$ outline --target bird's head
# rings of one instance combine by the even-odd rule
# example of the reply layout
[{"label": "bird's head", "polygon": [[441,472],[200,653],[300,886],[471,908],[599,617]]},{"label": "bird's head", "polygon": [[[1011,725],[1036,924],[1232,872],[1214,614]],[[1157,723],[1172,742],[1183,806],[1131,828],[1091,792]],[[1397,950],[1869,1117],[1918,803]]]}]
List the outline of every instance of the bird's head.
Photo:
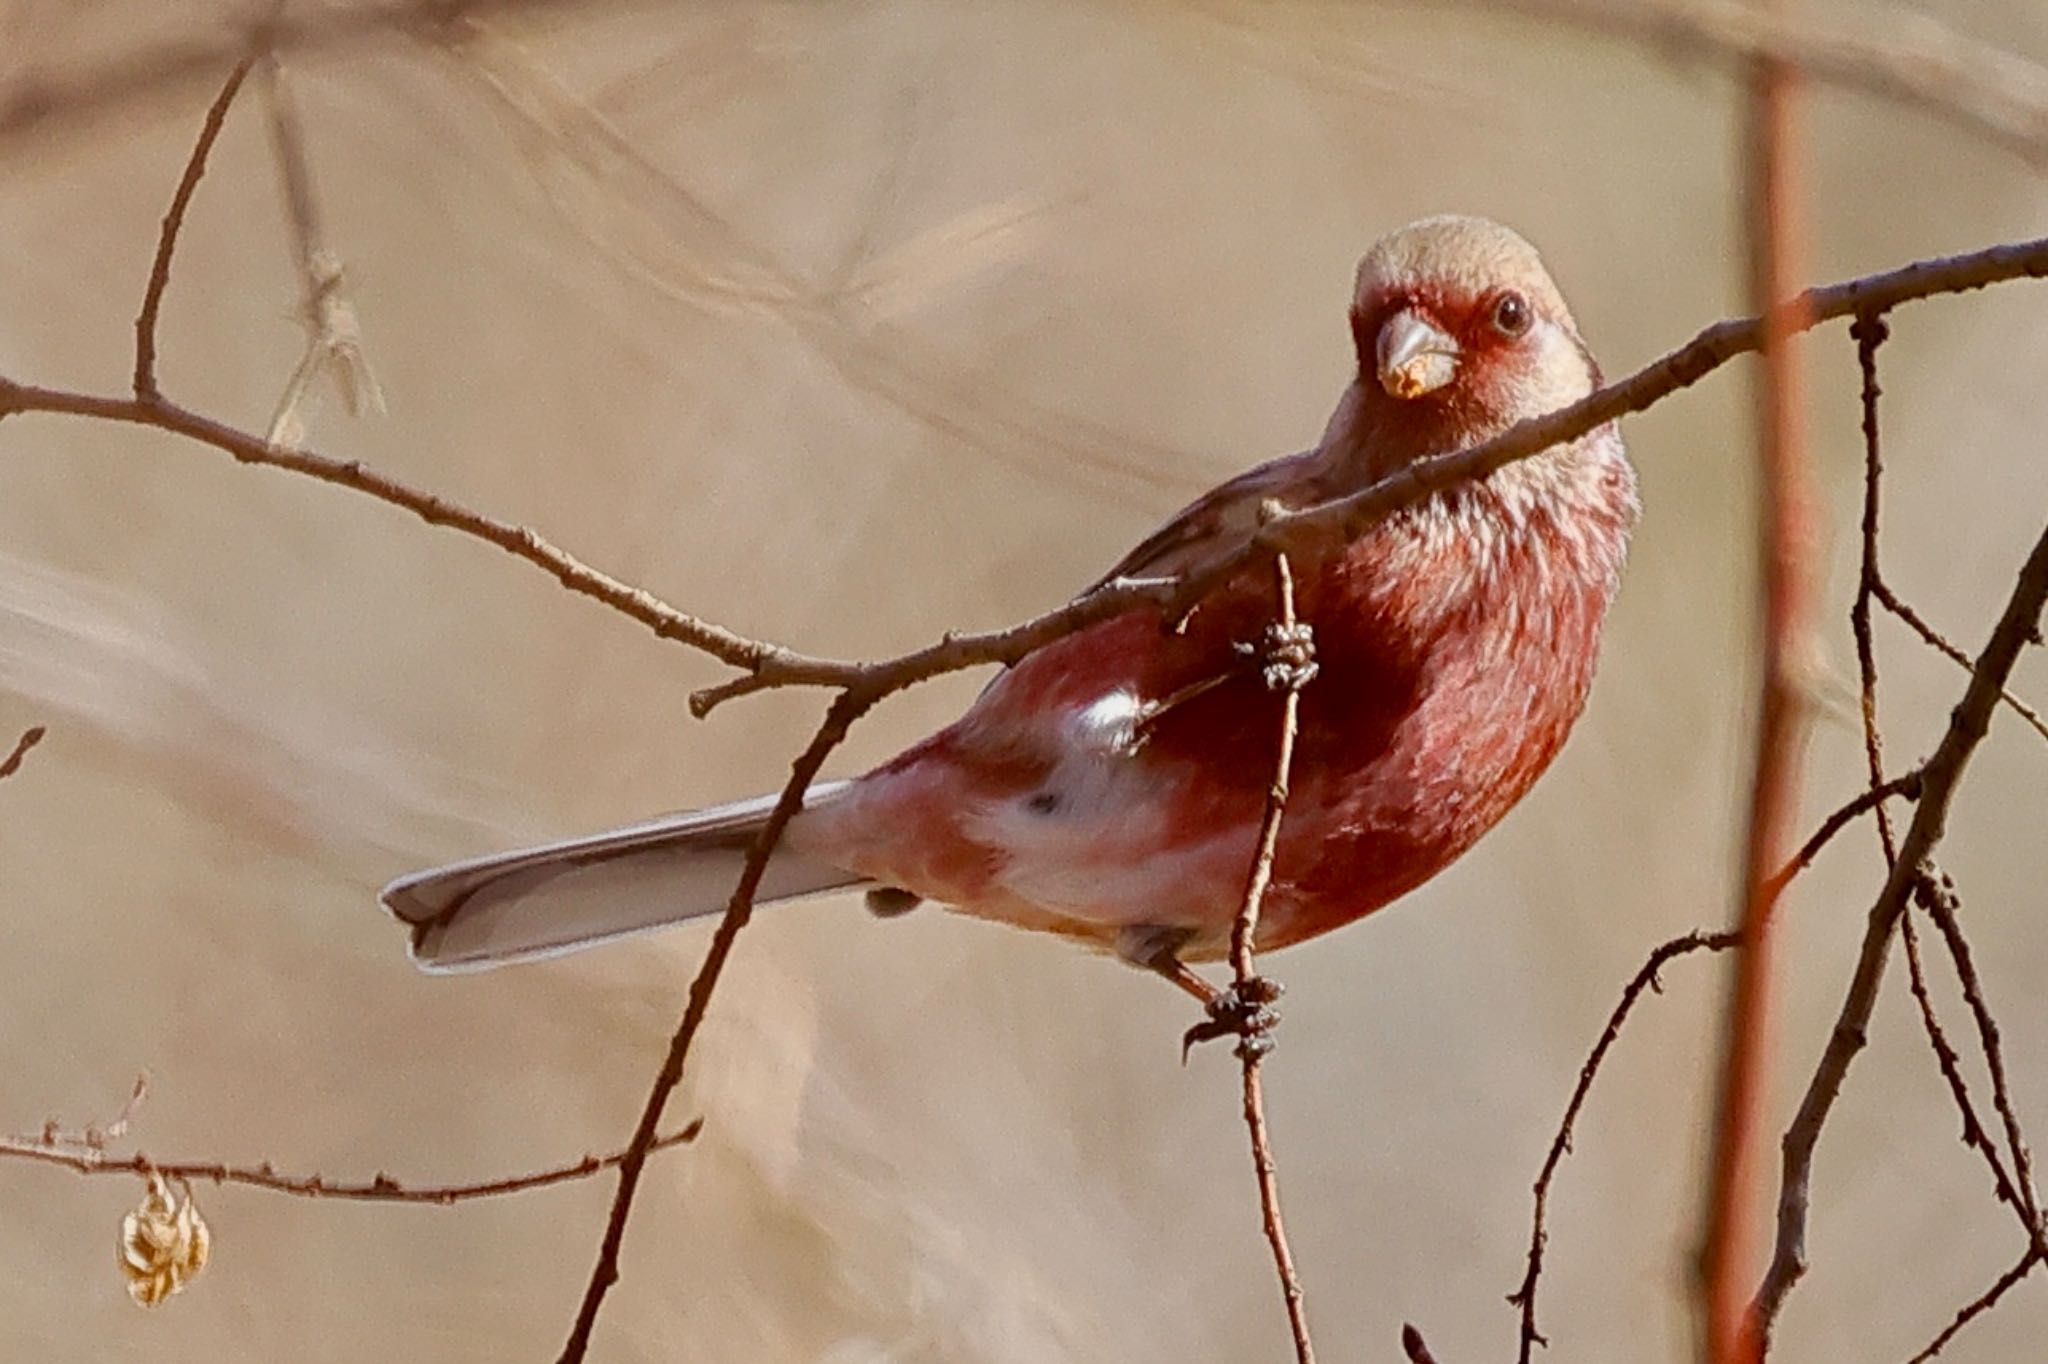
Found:
[{"label": "bird's head", "polygon": [[1484,219],[1446,215],[1417,221],[1379,240],[1361,261],[1350,317],[1359,364],[1357,400],[1365,427],[1414,456],[1440,453],[1492,437],[1514,424],[1582,399],[1598,385],[1599,375],[1568,308],[1534,248],[1513,231]]}]

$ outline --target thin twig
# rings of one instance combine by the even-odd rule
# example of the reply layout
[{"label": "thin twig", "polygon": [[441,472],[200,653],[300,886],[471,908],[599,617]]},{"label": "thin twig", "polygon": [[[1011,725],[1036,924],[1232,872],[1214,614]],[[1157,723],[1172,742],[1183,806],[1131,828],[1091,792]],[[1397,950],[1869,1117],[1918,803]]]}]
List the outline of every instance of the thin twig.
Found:
[{"label": "thin twig", "polygon": [[44,726],[36,725],[23,732],[5,758],[0,760],[0,781],[13,776],[20,768],[28,752],[44,739],[47,732]]},{"label": "thin twig", "polygon": [[135,323],[136,343],[132,389],[137,400],[151,400],[159,394],[155,370],[157,324],[178,238],[189,206],[205,170],[208,157],[224,125],[225,118],[256,58],[248,56],[236,64],[208,110],[163,220],[141,307]]},{"label": "thin twig", "polygon": [[[1889,584],[1881,578],[1873,586],[1873,593],[1879,603],[1935,650],[1965,670],[1972,665],[1967,653],[1925,619],[1916,609],[1899,597]],[[2048,739],[2048,721],[2032,706],[2006,688],[2001,693],[2001,701],[2017,714],[2044,739]]]},{"label": "thin twig", "polygon": [[1735,932],[1708,933],[1696,930],[1657,946],[1625,987],[1603,1030],[1580,1069],[1579,1077],[1534,1185],[1534,1212],[1531,1238],[1522,1283],[1506,1300],[1520,1308],[1519,1364],[1530,1364],[1535,1346],[1550,1343],[1537,1326],[1537,1292],[1547,1240],[1547,1199],[1558,1167],[1572,1148],[1575,1123],[1607,1054],[1617,1040],[1630,1013],[1644,991],[1661,992],[1660,970],[1673,959],[1700,950],[1719,952],[1736,947],[1741,940]]},{"label": "thin twig", "polygon": [[1799,758],[1807,705],[1800,670],[1810,647],[1813,500],[1803,434],[1803,389],[1792,338],[1805,327],[1793,279],[1804,253],[1804,208],[1793,123],[1798,92],[1795,72],[1774,58],[1758,61],[1751,80],[1748,230],[1752,302],[1767,320],[1758,408],[1759,545],[1763,655],[1758,727],[1747,828],[1738,956],[1726,1011],[1706,1209],[1698,1264],[1706,1359],[1715,1364],[1744,1364],[1761,1358],[1761,1341],[1746,1313],[1747,1273],[1743,1259],[1753,1215],[1752,1195],[1762,1161],[1761,1116],[1771,1052],[1772,882],[1796,816]]},{"label": "thin twig", "polygon": [[1909,1359],[1908,1364],[1923,1364],[1932,1359],[1971,1321],[1994,1306],[2008,1290],[2028,1275],[2035,1265],[2042,1262],[2043,1253],[2031,1245],[2018,1261],[2008,1269],[1990,1286],[1958,1311],[1950,1323],[1925,1347]]},{"label": "thin twig", "polygon": [[[2034,1181],[2031,1156],[2011,1093],[2000,1030],[1986,998],[1958,917],[1961,901],[1947,876],[1936,876],[1930,870],[1915,889],[1914,899],[1934,920],[1951,955],[1966,1004],[1975,1023],[1992,1082],[1993,1102],[2004,1129],[2018,1195],[2017,1207],[2038,1251],[2048,1256],[2048,1242],[2042,1239],[2042,1216]],[[2001,1191],[2012,1202],[2012,1188]]]},{"label": "thin twig", "polygon": [[881,698],[874,691],[848,690],[834,700],[808,746],[793,763],[791,775],[754,842],[701,967],[690,985],[687,1003],[644,1106],[637,1128],[618,1164],[619,1179],[598,1254],[570,1334],[559,1357],[560,1364],[574,1364],[584,1358],[606,1294],[619,1277],[619,1253],[644,1164],[669,1099],[683,1078],[685,1063],[738,935],[751,918],[754,897],[774,848],[828,755],[842,742],[852,724]]},{"label": "thin twig", "polygon": [[[1231,938],[1230,959],[1240,1000],[1253,1006],[1269,1002],[1276,991],[1256,975],[1255,941],[1264,895],[1271,881],[1280,828],[1288,797],[1297,730],[1300,690],[1313,676],[1313,667],[1304,660],[1294,668],[1268,666],[1267,679],[1282,691],[1281,715],[1273,778],[1267,793],[1257,845]],[[1242,1064],[1243,1115],[1248,1131],[1265,1232],[1281,1287],[1297,1364],[1313,1364],[1314,1352],[1306,1316],[1304,1296],[1286,1232],[1277,1176],[1263,1104],[1261,1062],[1269,1041],[1262,1036],[1247,1036],[1237,1050]],[[1284,646],[1298,637],[1294,583],[1285,554],[1274,558],[1278,627],[1273,639]]]},{"label": "thin twig", "polygon": [[[1858,659],[1860,706],[1869,796],[1881,790],[1884,753],[1878,701],[1878,672],[1871,618],[1871,603],[1887,593],[1880,562],[1881,494],[1883,474],[1878,353],[1890,332],[1881,314],[1860,316],[1850,329],[1858,351],[1861,428],[1865,450],[1859,579],[1849,615]],[[1960,1066],[1960,1058],[1940,1022],[1927,981],[1917,930],[1910,913],[1901,916],[1900,928],[1908,969],[1909,989],[1940,1072],[1958,1110],[1963,1144],[1983,1154],[1999,1197],[2014,1209],[2028,1234],[2039,1246],[2040,1229],[2032,1208],[2031,1181],[2016,1186],[1978,1114]],[[1886,874],[1896,866],[1898,851],[1890,814],[1878,803],[1876,825]],[[2009,693],[2001,689],[2002,698],[2016,705]]]},{"label": "thin twig", "polygon": [[547,572],[567,590],[592,599],[648,627],[656,636],[682,643],[739,667],[780,652],[775,646],[748,639],[672,607],[649,592],[608,575],[558,547],[528,527],[481,513],[372,469],[358,461],[333,458],[307,450],[273,446],[264,439],[186,409],[166,399],[108,398],[22,385],[0,377],[0,415],[32,412],[75,416],[159,429],[228,454],[241,463],[284,470],[358,492],[414,514],[429,524],[454,529],[495,546]]},{"label": "thin twig", "polygon": [[1949,808],[1971,757],[1988,732],[1990,717],[2024,647],[2037,635],[2044,601],[2048,601],[2048,529],[2043,530],[2019,575],[2018,582],[1972,671],[1970,682],[1935,751],[1923,767],[1922,795],[1899,849],[1899,857],[1869,913],[1856,966],[1830,1037],[1785,1136],[1774,1254],[1756,1295],[1753,1317],[1766,1341],[1786,1295],[1805,1269],[1805,1237],[1814,1153],[1823,1127],[1855,1057],[1867,1041],[1867,1028],[1881,982],[1891,934],[1945,829]]},{"label": "thin twig", "polygon": [[[622,1165],[632,1153],[630,1148],[602,1156],[586,1155],[575,1161],[529,1173],[476,1182],[438,1185],[407,1184],[381,1173],[366,1181],[335,1181],[319,1174],[301,1175],[280,1173],[267,1164],[243,1166],[213,1161],[161,1161],[139,1152],[121,1158],[95,1150],[13,1138],[0,1139],[0,1156],[62,1166],[83,1175],[126,1175],[146,1179],[153,1173],[169,1178],[243,1185],[296,1196],[357,1201],[446,1205],[522,1192],[588,1177]],[[703,1127],[701,1118],[648,1144],[647,1151],[663,1150],[692,1142]]]},{"label": "thin twig", "polygon": [[1853,820],[1874,810],[1888,823],[1888,817],[1883,810],[1884,803],[1895,798],[1918,800],[1922,778],[1921,770],[1916,768],[1895,778],[1884,781],[1862,792],[1830,813],[1796,853],[1792,855],[1766,883],[1766,893],[1774,901],[1796,876],[1808,868],[1832,839]]}]

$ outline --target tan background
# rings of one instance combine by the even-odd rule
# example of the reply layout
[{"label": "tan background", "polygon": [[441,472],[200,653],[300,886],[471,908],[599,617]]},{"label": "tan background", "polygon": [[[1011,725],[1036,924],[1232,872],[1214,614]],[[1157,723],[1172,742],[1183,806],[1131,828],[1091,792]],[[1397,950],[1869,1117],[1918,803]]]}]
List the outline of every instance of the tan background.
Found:
[{"label": "tan background", "polygon": [[[1354,259],[1379,231],[1447,207],[1502,217],[1542,244],[1610,371],[1630,369],[1738,306],[1730,82],[1614,44],[1460,8],[922,3],[706,4],[503,27],[615,124],[644,166],[539,136],[463,64],[396,40],[294,67],[332,244],[343,255],[389,415],[350,422],[327,393],[309,416],[313,442],[534,526],[605,567],[734,627],[828,653],[875,654],[1051,606],[1204,485],[1313,439],[1350,363],[1342,308]],[[817,698],[773,696],[692,723],[684,697],[719,672],[489,549],[359,498],[144,433],[25,418],[0,427],[0,729],[47,722],[52,737],[0,792],[0,1130],[104,1115],[143,1066],[156,1083],[135,1135],[146,1151],[421,1180],[482,1177],[612,1147],[628,1129],[707,934],[695,930],[554,965],[453,982],[414,975],[371,897],[384,878],[426,862],[773,786],[808,728]],[[935,913],[883,925],[834,900],[768,914],[744,938],[677,1110],[707,1117],[704,1139],[652,1169],[595,1358],[775,1361],[1250,1360],[1285,1348],[1224,1053],[1175,1064],[1185,1001],[1110,963]],[[1396,911],[1271,963],[1291,994],[1269,1091],[1296,1246],[1326,1358],[1385,1361],[1414,1319],[1448,1364],[1508,1353],[1534,1174],[1586,1046],[1652,943],[1726,918],[1750,683],[1742,369],[1630,424],[1648,509],[1589,714],[1555,773],[1479,851]],[[610,1181],[451,1210],[314,1204],[247,1190],[201,1191],[219,1243],[197,1286],[154,1315],[126,1301],[111,1260],[128,1184],[0,1164],[0,1358],[38,1361],[552,1359],[588,1270]],[[1820,1158],[1809,1275],[1784,1318],[1786,1359],[1903,1358],[2018,1253],[2019,1236],[1966,1151],[1896,972]],[[2039,285],[1906,311],[1887,359],[1890,570],[1905,593],[1974,647],[2048,507]],[[1558,1186],[1544,1314],[1558,1360],[1681,1359],[1717,967],[1681,963],[1613,1057]],[[118,392],[154,229],[209,92],[194,84],[112,122],[50,129],[0,155],[0,373]],[[1832,92],[1814,100],[1815,276],[1832,278],[2043,230],[2048,196],[2022,165],[1916,116]],[[237,107],[194,211],[164,320],[165,386],[201,409],[261,430],[298,350],[292,275],[259,103]],[[2028,1117],[2048,1125],[2042,745],[2002,716],[1948,843]],[[1787,903],[1779,1110],[1815,1057],[1875,883],[1870,833],[1856,829]],[[1815,437],[1831,510],[1828,646],[1845,675],[1857,462],[1852,354],[1838,327],[1813,346]],[[207,8],[38,2],[0,10],[0,80],[199,23]],[[1882,624],[1893,749],[1901,762],[1932,744],[1960,678]],[[962,677],[902,696],[861,728],[837,770],[874,760],[954,713],[978,682]],[[2048,1309],[2035,1281],[1947,1353],[1956,1362],[2037,1358]],[[1947,7],[1949,21],[2048,60],[2048,13],[1992,0]],[[1812,746],[1812,814],[1850,793],[1861,760],[1850,728],[1825,724]]]}]

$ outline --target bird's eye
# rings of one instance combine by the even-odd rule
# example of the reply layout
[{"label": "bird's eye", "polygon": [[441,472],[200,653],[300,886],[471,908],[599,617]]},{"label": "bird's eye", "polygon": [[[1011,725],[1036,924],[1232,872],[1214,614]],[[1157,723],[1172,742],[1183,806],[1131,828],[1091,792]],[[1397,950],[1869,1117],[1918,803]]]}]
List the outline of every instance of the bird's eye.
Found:
[{"label": "bird's eye", "polygon": [[1492,324],[1499,333],[1510,338],[1518,337],[1527,332],[1533,320],[1532,312],[1525,298],[1517,292],[1507,292],[1499,296],[1493,307]]}]

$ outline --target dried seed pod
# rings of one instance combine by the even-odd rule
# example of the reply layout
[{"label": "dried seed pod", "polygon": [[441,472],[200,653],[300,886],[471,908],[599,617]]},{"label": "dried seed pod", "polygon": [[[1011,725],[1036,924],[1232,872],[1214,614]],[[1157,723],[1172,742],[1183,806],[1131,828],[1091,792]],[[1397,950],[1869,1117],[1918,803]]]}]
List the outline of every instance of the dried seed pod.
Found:
[{"label": "dried seed pod", "polygon": [[198,1210],[189,1185],[181,1180],[175,1191],[161,1174],[152,1171],[141,1204],[123,1218],[118,1259],[131,1296],[140,1306],[154,1306],[182,1289],[206,1264],[210,1251],[211,1232]]}]

